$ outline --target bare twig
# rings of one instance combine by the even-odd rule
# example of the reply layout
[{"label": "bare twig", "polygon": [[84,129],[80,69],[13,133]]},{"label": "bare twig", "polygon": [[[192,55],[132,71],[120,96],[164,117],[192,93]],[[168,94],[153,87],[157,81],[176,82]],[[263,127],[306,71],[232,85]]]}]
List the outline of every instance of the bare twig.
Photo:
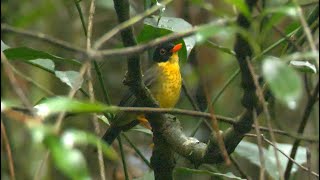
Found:
[{"label": "bare twig", "polygon": [[263,145],[262,143],[260,129],[257,127],[259,127],[259,123],[257,119],[257,113],[255,109],[253,111],[253,118],[255,126],[255,130],[257,135],[257,139],[259,151],[260,165],[260,178],[258,179],[263,180],[265,179],[264,172],[265,174],[265,162],[263,149]]},{"label": "bare twig", "polygon": [[[305,18],[304,17],[303,12],[301,8],[298,4],[296,0],[294,0],[294,1],[296,5],[297,10],[300,21],[303,28],[308,41],[309,45],[310,46],[312,51],[317,54],[319,53],[315,45],[315,43],[313,39],[311,31],[307,23]],[[318,70],[319,68],[319,56],[317,56],[316,63]]]},{"label": "bare twig", "polygon": [[13,66],[9,64],[8,64],[9,66],[15,74],[16,74],[27,81],[28,82],[29,82],[38,88],[45,93],[51,96],[52,96],[55,94],[40,84],[34,81],[31,77],[27,76],[18,70]]},{"label": "bare twig", "polygon": [[245,178],[247,180],[251,180],[251,179],[243,170],[241,166],[233,156],[230,156],[230,159],[235,167],[237,169],[241,176],[241,178]]},{"label": "bare twig", "polygon": [[[303,166],[297,162],[292,158],[289,156],[284,152],[278,148],[276,147],[275,146],[273,143],[262,135],[261,134],[262,139],[270,145],[274,147],[278,151],[287,158],[289,159],[289,161],[295,164],[301,169],[307,172],[310,172],[310,171],[307,167]],[[314,176],[319,178],[319,174],[318,174],[315,172],[311,171],[312,176],[313,174]],[[255,137],[258,135],[252,134],[247,134],[248,137]]]},{"label": "bare twig", "polygon": [[[95,11],[95,0],[91,0],[89,13],[88,22],[88,28],[87,26],[88,31],[84,30],[86,34],[86,45],[87,51],[90,51],[91,47],[91,40],[93,24],[93,19]],[[100,143],[97,144],[98,153],[97,153],[99,164],[100,176],[101,180],[105,180],[106,178],[105,173],[104,158],[103,160],[102,148]],[[88,63],[87,73],[88,81],[88,85],[90,100],[91,102],[95,102],[95,97],[93,87],[91,72],[91,65],[92,64]],[[96,113],[93,113],[92,115],[92,119],[95,129],[95,133],[99,135],[100,133],[100,129]],[[78,13],[82,15],[81,11]]]},{"label": "bare twig", "polygon": [[192,106],[194,110],[199,111],[200,111],[200,109],[192,96],[189,90],[189,89],[186,84],[184,80],[182,82],[182,88],[184,93],[187,97]]},{"label": "bare twig", "polygon": [[125,133],[122,133],[122,135],[130,145],[140,157],[151,170],[152,168],[152,167],[150,163],[146,158],[141,152],[133,143],[128,137]]},{"label": "bare twig", "polygon": [[307,167],[309,171],[308,175],[308,179],[311,180],[311,176],[312,172],[311,167],[311,153],[309,148],[307,146],[306,151],[306,155],[307,163]]},{"label": "bare twig", "polygon": [[5,24],[1,23],[1,30],[5,32],[9,32],[21,35],[25,35],[24,36],[33,38],[38,39],[42,41],[47,42],[67,50],[80,53],[86,55],[86,50],[69,43],[62,40],[51,37],[43,33],[37,32],[37,33],[30,31],[25,30],[17,28],[14,27],[7,24]]},{"label": "bare twig", "polygon": [[[225,162],[227,166],[231,165],[231,161],[228,153],[222,136],[222,132],[220,132],[220,131],[217,119],[214,113],[213,107],[212,104],[208,104],[208,109],[211,116],[212,127],[215,133],[216,138],[217,136],[218,144],[219,148],[222,153],[223,157]],[[200,73],[200,76],[202,76],[202,78],[200,77],[202,80],[203,85],[204,89],[204,90],[205,95],[208,103],[210,100],[208,88],[208,87],[205,82],[204,84],[202,73]]]},{"label": "bare twig", "polygon": [[263,111],[266,116],[268,126],[271,137],[272,142],[274,143],[274,151],[277,164],[277,166],[279,173],[279,178],[282,180],[284,179],[282,171],[282,169],[277,151],[276,150],[276,141],[275,136],[272,130],[271,121],[271,117],[267,107],[266,102],[264,98],[263,92],[260,86],[256,75],[252,66],[252,65],[248,59],[247,61],[248,67],[253,80],[254,84],[256,88],[256,93],[258,97],[260,102],[262,105]]},{"label": "bare twig", "polygon": [[20,99],[26,108],[27,107],[32,113],[32,105],[29,101],[27,97],[19,85],[15,76],[11,68],[10,69],[10,64],[7,59],[4,53],[1,50],[1,62],[3,63],[4,67],[5,74],[6,74],[8,78],[10,83],[13,88],[14,91]]},{"label": "bare twig", "polygon": [[9,142],[6,131],[6,129],[3,123],[2,118],[1,121],[1,137],[3,140],[3,142],[5,146],[7,154],[9,170],[10,174],[11,180],[15,180],[15,176],[14,163],[11,152],[11,150]]},{"label": "bare twig", "polygon": [[[319,79],[318,82],[313,92],[311,97],[308,100],[306,107],[305,107],[303,116],[297,132],[302,135],[306,126],[310,115],[312,110],[312,108],[317,101],[317,97],[319,92]],[[294,159],[299,146],[301,140],[297,139],[296,139],[293,144],[293,146],[290,155],[291,158]],[[289,179],[290,176],[292,174],[290,173],[292,168],[293,163],[290,161],[289,161],[286,168],[285,173],[285,178],[288,179]]]},{"label": "bare twig", "polygon": [[193,28],[184,32],[176,33],[172,33],[166,36],[164,36],[148,42],[148,43],[137,45],[129,47],[116,49],[104,50],[96,51],[96,50],[91,52],[91,56],[98,57],[105,57],[116,56],[131,55],[140,53],[146,50],[159,45],[163,43],[180,39],[184,37],[190,36],[194,34],[195,32],[199,30],[199,28],[195,27],[197,28]]}]

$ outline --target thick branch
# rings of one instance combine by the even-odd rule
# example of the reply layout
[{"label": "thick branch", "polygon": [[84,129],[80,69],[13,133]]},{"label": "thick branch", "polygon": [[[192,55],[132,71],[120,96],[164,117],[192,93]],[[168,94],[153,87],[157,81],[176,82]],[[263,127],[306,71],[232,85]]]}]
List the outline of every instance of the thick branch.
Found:
[{"label": "thick branch", "polygon": [[[151,162],[155,175],[155,179],[172,179],[173,169],[175,165],[174,160],[173,152],[165,140],[157,130],[153,123],[151,123],[154,133],[154,147]],[[128,71],[125,82],[130,88],[137,98],[141,100],[141,104],[151,107],[158,107],[156,102],[142,81],[142,76],[141,72],[139,55],[137,54],[132,55],[130,54],[128,58]],[[114,6],[120,23],[127,21],[130,17],[129,8],[129,4],[128,0],[114,0]],[[132,26],[122,30],[121,35],[122,40],[125,47],[134,46],[137,44],[134,36]],[[159,120],[159,118],[155,118],[152,120]]]}]

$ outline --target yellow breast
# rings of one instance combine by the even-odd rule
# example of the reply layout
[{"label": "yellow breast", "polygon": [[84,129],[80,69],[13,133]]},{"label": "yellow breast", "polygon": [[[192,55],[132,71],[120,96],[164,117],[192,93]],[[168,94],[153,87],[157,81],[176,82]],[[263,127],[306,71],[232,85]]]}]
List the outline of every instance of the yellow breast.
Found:
[{"label": "yellow breast", "polygon": [[160,107],[165,108],[171,108],[175,106],[179,99],[181,90],[182,81],[178,59],[178,57],[177,53],[174,53],[172,57],[166,62],[158,63],[158,67],[160,70],[159,76],[157,80],[157,84],[153,87],[151,89],[152,94],[159,103]]}]

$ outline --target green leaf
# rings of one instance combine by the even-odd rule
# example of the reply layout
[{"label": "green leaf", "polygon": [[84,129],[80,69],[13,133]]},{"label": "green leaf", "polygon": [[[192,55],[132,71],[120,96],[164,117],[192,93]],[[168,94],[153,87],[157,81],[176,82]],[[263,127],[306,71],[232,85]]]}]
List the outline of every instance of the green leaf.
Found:
[{"label": "green leaf", "polygon": [[230,179],[235,179],[242,180],[242,178],[236,176],[231,173],[230,172],[225,174],[221,173],[214,172],[206,170],[191,169],[187,168],[183,168],[179,167],[180,168],[175,168],[174,173],[174,175],[181,174],[200,174],[213,176],[213,177],[221,179],[225,178]]},{"label": "green leaf", "polygon": [[93,146],[97,148],[99,143],[101,144],[102,151],[107,158],[111,160],[117,160],[118,158],[117,154],[113,149],[112,147],[111,147],[102,140],[101,138],[87,132],[73,129],[72,130],[68,130],[63,133],[61,139],[64,145],[68,147],[72,147],[75,145],[86,145],[88,144]]},{"label": "green leaf", "polygon": [[85,159],[83,155],[79,150],[75,149],[71,149],[64,146],[58,137],[52,135],[45,138],[44,142],[46,145],[50,150],[55,166],[62,172],[70,178],[73,179],[78,179],[83,180],[90,179]]},{"label": "green leaf", "polygon": [[10,48],[3,51],[9,60],[21,60],[26,61],[38,59],[50,59],[54,61],[61,62],[68,62],[74,65],[76,65],[80,66],[81,64],[77,61],[73,59],[68,59],[59,57],[48,53],[43,51],[41,51],[26,47],[19,47],[17,48]]},{"label": "green leaf", "polygon": [[[158,25],[159,16],[154,16],[151,18],[146,18],[144,21],[144,27],[143,29],[137,38],[139,42],[144,42],[149,41],[162,36],[169,34],[173,32],[183,32],[187,30],[192,28],[192,27],[189,23],[182,19],[181,18],[165,17],[161,16],[160,20]],[[181,51],[179,51],[179,56],[180,56],[182,60],[187,60],[187,58],[191,51],[195,45],[195,36],[191,36],[189,37],[183,38],[183,41],[178,41],[174,43],[183,43],[184,45]]]},{"label": "green leaf", "polygon": [[93,103],[86,101],[80,101],[73,99],[72,99],[65,97],[56,97],[52,98],[49,98],[36,106],[35,105],[35,109],[37,109],[37,114],[44,117],[52,114],[60,112],[81,113],[99,112],[110,111],[116,111],[117,109],[116,107],[112,106],[107,106],[103,104],[99,103]]},{"label": "green leaf", "polygon": [[75,90],[81,88],[83,82],[83,78],[80,74],[79,72],[75,71],[55,71],[56,78],[57,76],[61,81],[65,83],[70,87]]},{"label": "green leaf", "polygon": [[285,104],[290,108],[293,109],[297,107],[297,102],[301,96],[302,94],[302,82],[298,74],[290,67],[283,62],[278,59],[274,57],[268,57],[264,59],[262,67],[263,74],[264,78],[268,84],[274,96],[281,102]]},{"label": "green leaf", "polygon": [[49,59],[37,59],[33,60],[30,60],[30,62],[32,62],[34,64],[42,67],[49,70],[54,71],[55,67],[55,65],[53,61]]}]

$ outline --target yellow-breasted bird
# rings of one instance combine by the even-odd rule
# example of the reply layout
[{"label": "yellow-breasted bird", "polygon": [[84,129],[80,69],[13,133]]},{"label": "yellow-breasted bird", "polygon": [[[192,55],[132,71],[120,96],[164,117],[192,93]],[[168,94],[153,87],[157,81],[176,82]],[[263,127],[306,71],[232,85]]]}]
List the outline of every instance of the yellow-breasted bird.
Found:
[{"label": "yellow-breasted bird", "polygon": [[[155,50],[153,54],[153,60],[155,63],[151,68],[147,70],[143,77],[143,80],[145,84],[150,90],[153,96],[158,102],[160,107],[165,108],[171,108],[175,106],[179,99],[181,90],[182,80],[180,71],[179,62],[178,52],[182,47],[182,43],[175,45],[169,42],[158,46]],[[146,120],[142,114],[127,113],[123,112],[118,112],[112,121],[110,126],[103,136],[103,138],[108,144],[112,144],[112,143],[122,130],[128,129],[135,125],[139,122],[146,122]],[[128,107],[137,107],[141,106],[138,101],[134,94],[129,90],[119,103],[119,106]]]}]

